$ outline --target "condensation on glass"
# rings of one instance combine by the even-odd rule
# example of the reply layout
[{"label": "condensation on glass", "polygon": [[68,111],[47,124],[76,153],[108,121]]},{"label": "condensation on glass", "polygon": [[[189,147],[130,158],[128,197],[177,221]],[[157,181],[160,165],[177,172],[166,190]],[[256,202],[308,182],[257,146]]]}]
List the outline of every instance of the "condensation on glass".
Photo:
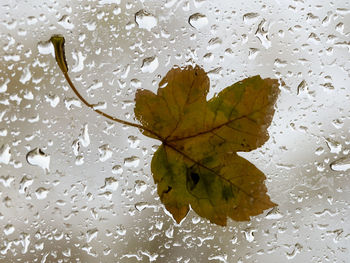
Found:
[{"label": "condensation on glass", "polygon": [[[350,1],[285,0],[261,1],[209,1],[201,0],[179,1],[133,1],[111,0],[79,1],[17,1],[3,0],[0,7],[0,262],[348,262],[350,251],[349,201],[350,141],[350,87]],[[281,94],[277,103],[273,123],[269,129],[270,139],[264,146],[253,152],[241,154],[265,173],[268,192],[278,207],[252,218],[250,222],[229,222],[227,227],[214,226],[191,211],[181,225],[177,225],[160,203],[150,170],[150,160],[160,142],[143,136],[137,129],[113,123],[85,107],[70,90],[55,61],[49,38],[56,33],[66,38],[66,55],[72,80],[87,100],[109,114],[134,122],[133,110],[135,90],[141,88],[156,91],[160,80],[173,65],[199,64],[207,71],[211,81],[210,97],[232,83],[253,75],[281,79]]]}]

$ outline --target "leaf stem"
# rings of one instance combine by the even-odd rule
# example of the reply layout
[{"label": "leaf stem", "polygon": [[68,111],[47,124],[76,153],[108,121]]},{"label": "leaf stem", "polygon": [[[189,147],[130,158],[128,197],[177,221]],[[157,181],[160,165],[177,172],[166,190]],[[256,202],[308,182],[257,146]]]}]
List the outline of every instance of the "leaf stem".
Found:
[{"label": "leaf stem", "polygon": [[165,139],[153,131],[139,124],[134,123],[130,122],[114,117],[94,108],[94,105],[89,103],[78,91],[73,83],[70,78],[68,72],[68,68],[65,57],[64,44],[65,40],[63,36],[54,35],[56,36],[51,37],[50,41],[51,41],[54,47],[55,51],[55,55],[56,61],[69,85],[75,94],[86,106],[90,108],[97,113],[115,122],[121,123],[121,124],[138,128],[138,129],[143,130],[151,134],[156,137],[163,142]]}]

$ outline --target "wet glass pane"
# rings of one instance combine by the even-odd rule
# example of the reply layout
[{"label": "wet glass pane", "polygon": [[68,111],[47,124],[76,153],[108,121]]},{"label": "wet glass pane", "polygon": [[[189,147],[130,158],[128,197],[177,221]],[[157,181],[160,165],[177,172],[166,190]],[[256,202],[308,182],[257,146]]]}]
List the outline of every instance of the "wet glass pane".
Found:
[{"label": "wet glass pane", "polygon": [[[348,262],[350,246],[349,206],[350,198],[349,174],[350,168],[349,104],[350,54],[350,2],[346,0],[328,1],[305,0],[239,1],[172,0],[160,1],[145,0],[135,1],[111,0],[77,1],[23,1],[1,0],[0,8],[0,262]],[[134,113],[134,99],[137,88],[156,92],[161,80],[174,65],[200,65],[210,77],[209,99],[229,85],[251,76],[279,79],[281,92],[275,106],[276,112],[268,130],[270,138],[262,147],[250,152],[238,153],[264,172],[269,196],[278,206],[243,222],[229,220],[225,227],[212,224],[191,210],[179,225],[160,201],[150,167],[152,156],[161,143],[143,135],[137,128],[119,124],[103,117],[84,105],[73,92],[56,63],[50,37],[59,34],[64,36],[66,57],[71,79],[83,97],[97,109],[124,120],[137,123]]]}]

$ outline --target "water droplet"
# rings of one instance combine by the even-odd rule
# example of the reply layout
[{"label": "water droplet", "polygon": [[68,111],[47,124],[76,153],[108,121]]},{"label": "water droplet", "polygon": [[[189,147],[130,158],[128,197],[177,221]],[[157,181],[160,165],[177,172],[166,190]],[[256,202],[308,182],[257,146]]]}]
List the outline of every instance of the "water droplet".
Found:
[{"label": "water droplet", "polygon": [[141,69],[143,73],[151,73],[155,71],[158,67],[159,65],[158,58],[155,56],[151,57],[149,57],[144,59],[142,64]]},{"label": "water droplet", "polygon": [[20,78],[20,82],[23,84],[27,83],[32,77],[32,75],[29,69],[29,67],[27,67],[23,69],[23,72]]},{"label": "water droplet", "polygon": [[73,66],[71,71],[74,72],[79,72],[83,70],[84,68],[84,61],[86,60],[86,56],[83,56],[82,52],[80,50],[78,53],[74,52],[72,53],[72,57],[75,61],[75,64]]},{"label": "water droplet", "polygon": [[72,24],[68,15],[63,15],[62,17],[57,23],[67,30],[71,30],[74,29],[74,24]]},{"label": "water droplet", "polygon": [[124,160],[124,165],[127,167],[136,167],[134,168],[138,167],[140,160],[138,157],[134,156],[126,158]]},{"label": "water droplet", "polygon": [[338,142],[332,139],[328,138],[329,139],[326,139],[327,146],[329,147],[331,153],[334,153],[339,154],[342,148],[342,145]]},{"label": "water droplet", "polygon": [[90,138],[88,132],[88,124],[85,124],[79,137],[79,141],[80,141],[83,147],[88,147],[90,143]]},{"label": "water droplet", "polygon": [[49,190],[43,187],[38,188],[35,192],[35,194],[38,200],[42,200],[46,198],[49,192]]},{"label": "water droplet", "polygon": [[214,37],[216,38],[213,38],[209,40],[207,48],[208,50],[212,50],[217,48],[221,46],[222,42],[222,40],[218,37]]},{"label": "water droplet", "polygon": [[258,38],[265,49],[269,49],[271,46],[271,42],[269,39],[268,32],[268,28],[269,26],[265,19],[263,19],[258,26],[257,30],[255,33],[256,37]]},{"label": "water droplet", "polygon": [[0,179],[0,184],[1,182],[4,186],[5,187],[11,187],[11,183],[13,182],[15,178],[12,176],[9,175],[5,176],[1,176]]},{"label": "water droplet", "polygon": [[334,171],[346,171],[350,169],[350,157],[344,157],[335,161],[330,164],[330,168]]},{"label": "water droplet", "polygon": [[188,21],[191,26],[197,29],[201,29],[202,28],[208,24],[208,20],[206,16],[200,13],[194,13],[196,14],[192,14],[189,18]]},{"label": "water droplet", "polygon": [[139,27],[140,28],[147,29],[145,30],[151,31],[152,28],[156,26],[157,26],[157,19],[155,16],[148,12],[144,10],[139,10],[135,15],[135,21]]},{"label": "water droplet", "polygon": [[4,228],[4,231],[5,235],[9,235],[13,233],[15,231],[15,227],[11,224],[7,224]]},{"label": "water droplet", "polygon": [[254,232],[258,231],[256,229],[252,229],[248,228],[242,231],[243,232],[245,237],[248,242],[253,242],[254,240]]},{"label": "water droplet", "polygon": [[116,191],[118,187],[119,184],[117,180],[113,177],[107,177],[109,178],[105,178],[105,182],[104,187],[103,185],[100,189],[103,191]]},{"label": "water droplet", "polygon": [[26,191],[29,186],[32,185],[33,181],[34,180],[29,177],[25,176],[21,179],[19,186],[19,193],[21,194],[25,194]]},{"label": "water droplet", "polygon": [[138,195],[145,191],[146,191],[147,187],[147,185],[144,181],[140,180],[136,180],[135,183],[135,193]]},{"label": "water droplet", "polygon": [[315,154],[319,156],[324,153],[324,148],[323,147],[319,147],[315,150]]},{"label": "water droplet", "polygon": [[115,165],[112,169],[112,173],[114,174],[121,175],[123,172],[123,170],[121,166],[119,165]]},{"label": "water droplet", "polygon": [[3,93],[7,91],[7,84],[10,83],[10,79],[8,78],[3,82],[4,83],[0,85],[0,93]]},{"label": "water droplet", "polygon": [[298,86],[297,89],[297,94],[303,94],[308,93],[308,85],[306,81],[304,80],[302,80]]},{"label": "water droplet", "polygon": [[283,216],[280,212],[277,207],[272,208],[266,215],[265,218],[268,219],[274,220],[282,218]]},{"label": "water droplet", "polygon": [[55,54],[54,48],[51,42],[52,41],[41,41],[43,42],[39,42],[37,47],[40,54],[45,55],[52,54],[53,57]]},{"label": "water droplet", "polygon": [[36,166],[38,166],[45,170],[49,171],[50,157],[50,156],[46,154],[39,148],[36,148],[31,151],[27,153],[26,158],[27,162],[31,165]]},{"label": "water droplet", "polygon": [[251,24],[255,23],[258,19],[259,18],[259,14],[257,13],[255,13],[251,12],[253,13],[247,13],[243,15],[243,21],[247,24]]},{"label": "water droplet", "polygon": [[100,152],[99,160],[103,162],[109,159],[110,157],[111,159],[112,153],[113,153],[108,144],[106,144],[101,146],[98,148],[99,154]]},{"label": "water droplet", "polygon": [[92,241],[93,239],[97,237],[98,233],[98,229],[96,228],[92,229],[91,229],[86,232],[86,242],[88,243]]},{"label": "water droplet", "polygon": [[130,143],[130,148],[137,148],[140,142],[140,140],[135,136],[129,136],[128,139],[129,145]]},{"label": "water droplet", "polygon": [[9,164],[11,157],[11,153],[10,149],[11,150],[9,145],[7,144],[5,144],[1,146],[0,151],[0,163]]}]

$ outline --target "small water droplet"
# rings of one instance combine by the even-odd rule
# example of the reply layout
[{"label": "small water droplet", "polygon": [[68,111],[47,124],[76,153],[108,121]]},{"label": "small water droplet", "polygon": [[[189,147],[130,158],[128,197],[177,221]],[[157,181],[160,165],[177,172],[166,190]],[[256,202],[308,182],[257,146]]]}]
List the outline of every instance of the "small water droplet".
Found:
[{"label": "small water droplet", "polygon": [[74,29],[74,24],[72,24],[68,15],[63,15],[62,17],[57,23],[67,30],[71,30]]},{"label": "small water droplet", "polygon": [[92,241],[93,239],[97,237],[98,233],[98,229],[96,228],[92,229],[91,229],[86,232],[86,242],[88,243]]},{"label": "small water droplet", "polygon": [[157,26],[157,18],[152,14],[144,10],[139,10],[135,15],[135,21],[139,27],[140,28],[147,29],[145,30],[151,31],[152,28]]},{"label": "small water droplet", "polygon": [[265,218],[268,219],[274,220],[282,218],[283,216],[280,212],[277,207],[272,208],[266,215]]},{"label": "small water droplet", "polygon": [[5,224],[4,231],[5,235],[9,235],[13,233],[15,231],[15,227],[11,224],[7,224],[6,226]]},{"label": "small water droplet", "polygon": [[105,182],[104,187],[103,185],[100,189],[103,191],[116,191],[118,187],[119,184],[117,180],[113,177],[107,177],[109,178],[105,178]]},{"label": "small water droplet", "polygon": [[265,49],[269,49],[271,46],[271,42],[268,35],[268,28],[269,26],[265,19],[263,19],[258,26],[257,30],[255,33],[256,36],[260,41],[262,45]]},{"label": "small water droplet", "polygon": [[339,154],[342,148],[342,145],[338,142],[332,139],[328,138],[326,140],[327,145],[329,148],[331,153],[334,153]]},{"label": "small water droplet", "polygon": [[137,148],[140,142],[140,140],[135,136],[129,136],[128,139],[129,145],[130,143],[130,148]]},{"label": "small water droplet", "polygon": [[127,167],[136,167],[134,168],[138,167],[140,160],[139,158],[135,156],[130,156],[132,157],[125,158],[124,161],[124,165]]},{"label": "small water droplet", "polygon": [[209,40],[207,48],[208,50],[212,50],[217,48],[221,46],[222,42],[222,40],[218,37],[214,37],[216,38],[213,38]]},{"label": "small water droplet", "polygon": [[99,160],[103,162],[104,162],[110,158],[111,158],[112,154],[113,153],[108,144],[107,144],[100,146],[98,149],[98,150],[100,154]]},{"label": "small water droplet", "polygon": [[121,165],[115,165],[112,169],[112,173],[114,174],[121,175],[123,173],[123,169],[122,169]]},{"label": "small water droplet", "polygon": [[5,144],[1,146],[0,151],[0,163],[9,164],[11,157],[11,151],[10,151],[11,149],[9,145],[7,144]]},{"label": "small water droplet", "polygon": [[38,166],[45,170],[49,171],[50,157],[50,156],[46,154],[39,148],[36,148],[31,151],[27,153],[26,158],[27,162],[31,165],[36,166]]},{"label": "small water droplet", "polygon": [[147,187],[147,185],[144,181],[140,180],[136,180],[135,183],[135,193],[138,195],[145,191],[146,191]]},{"label": "small water droplet", "polygon": [[257,13],[255,13],[251,12],[253,13],[247,13],[243,15],[243,21],[247,24],[251,24],[255,23],[258,19],[259,18],[259,14]]},{"label": "small water droplet", "polygon": [[53,57],[55,54],[54,48],[51,42],[52,41],[41,41],[43,42],[39,42],[37,46],[38,50],[40,54],[45,55],[52,54]]},{"label": "small water droplet", "polygon": [[46,198],[49,192],[49,190],[43,187],[38,188],[35,192],[35,194],[38,200],[42,200]]},{"label": "small water droplet", "polygon": [[141,69],[143,73],[151,73],[155,71],[158,67],[159,65],[158,58],[155,56],[151,57],[149,57],[144,59],[142,63]]},{"label": "small water droplet", "polygon": [[202,28],[208,24],[208,20],[206,16],[200,13],[194,13],[196,14],[192,14],[189,18],[188,21],[191,26],[197,29],[201,29]]}]

